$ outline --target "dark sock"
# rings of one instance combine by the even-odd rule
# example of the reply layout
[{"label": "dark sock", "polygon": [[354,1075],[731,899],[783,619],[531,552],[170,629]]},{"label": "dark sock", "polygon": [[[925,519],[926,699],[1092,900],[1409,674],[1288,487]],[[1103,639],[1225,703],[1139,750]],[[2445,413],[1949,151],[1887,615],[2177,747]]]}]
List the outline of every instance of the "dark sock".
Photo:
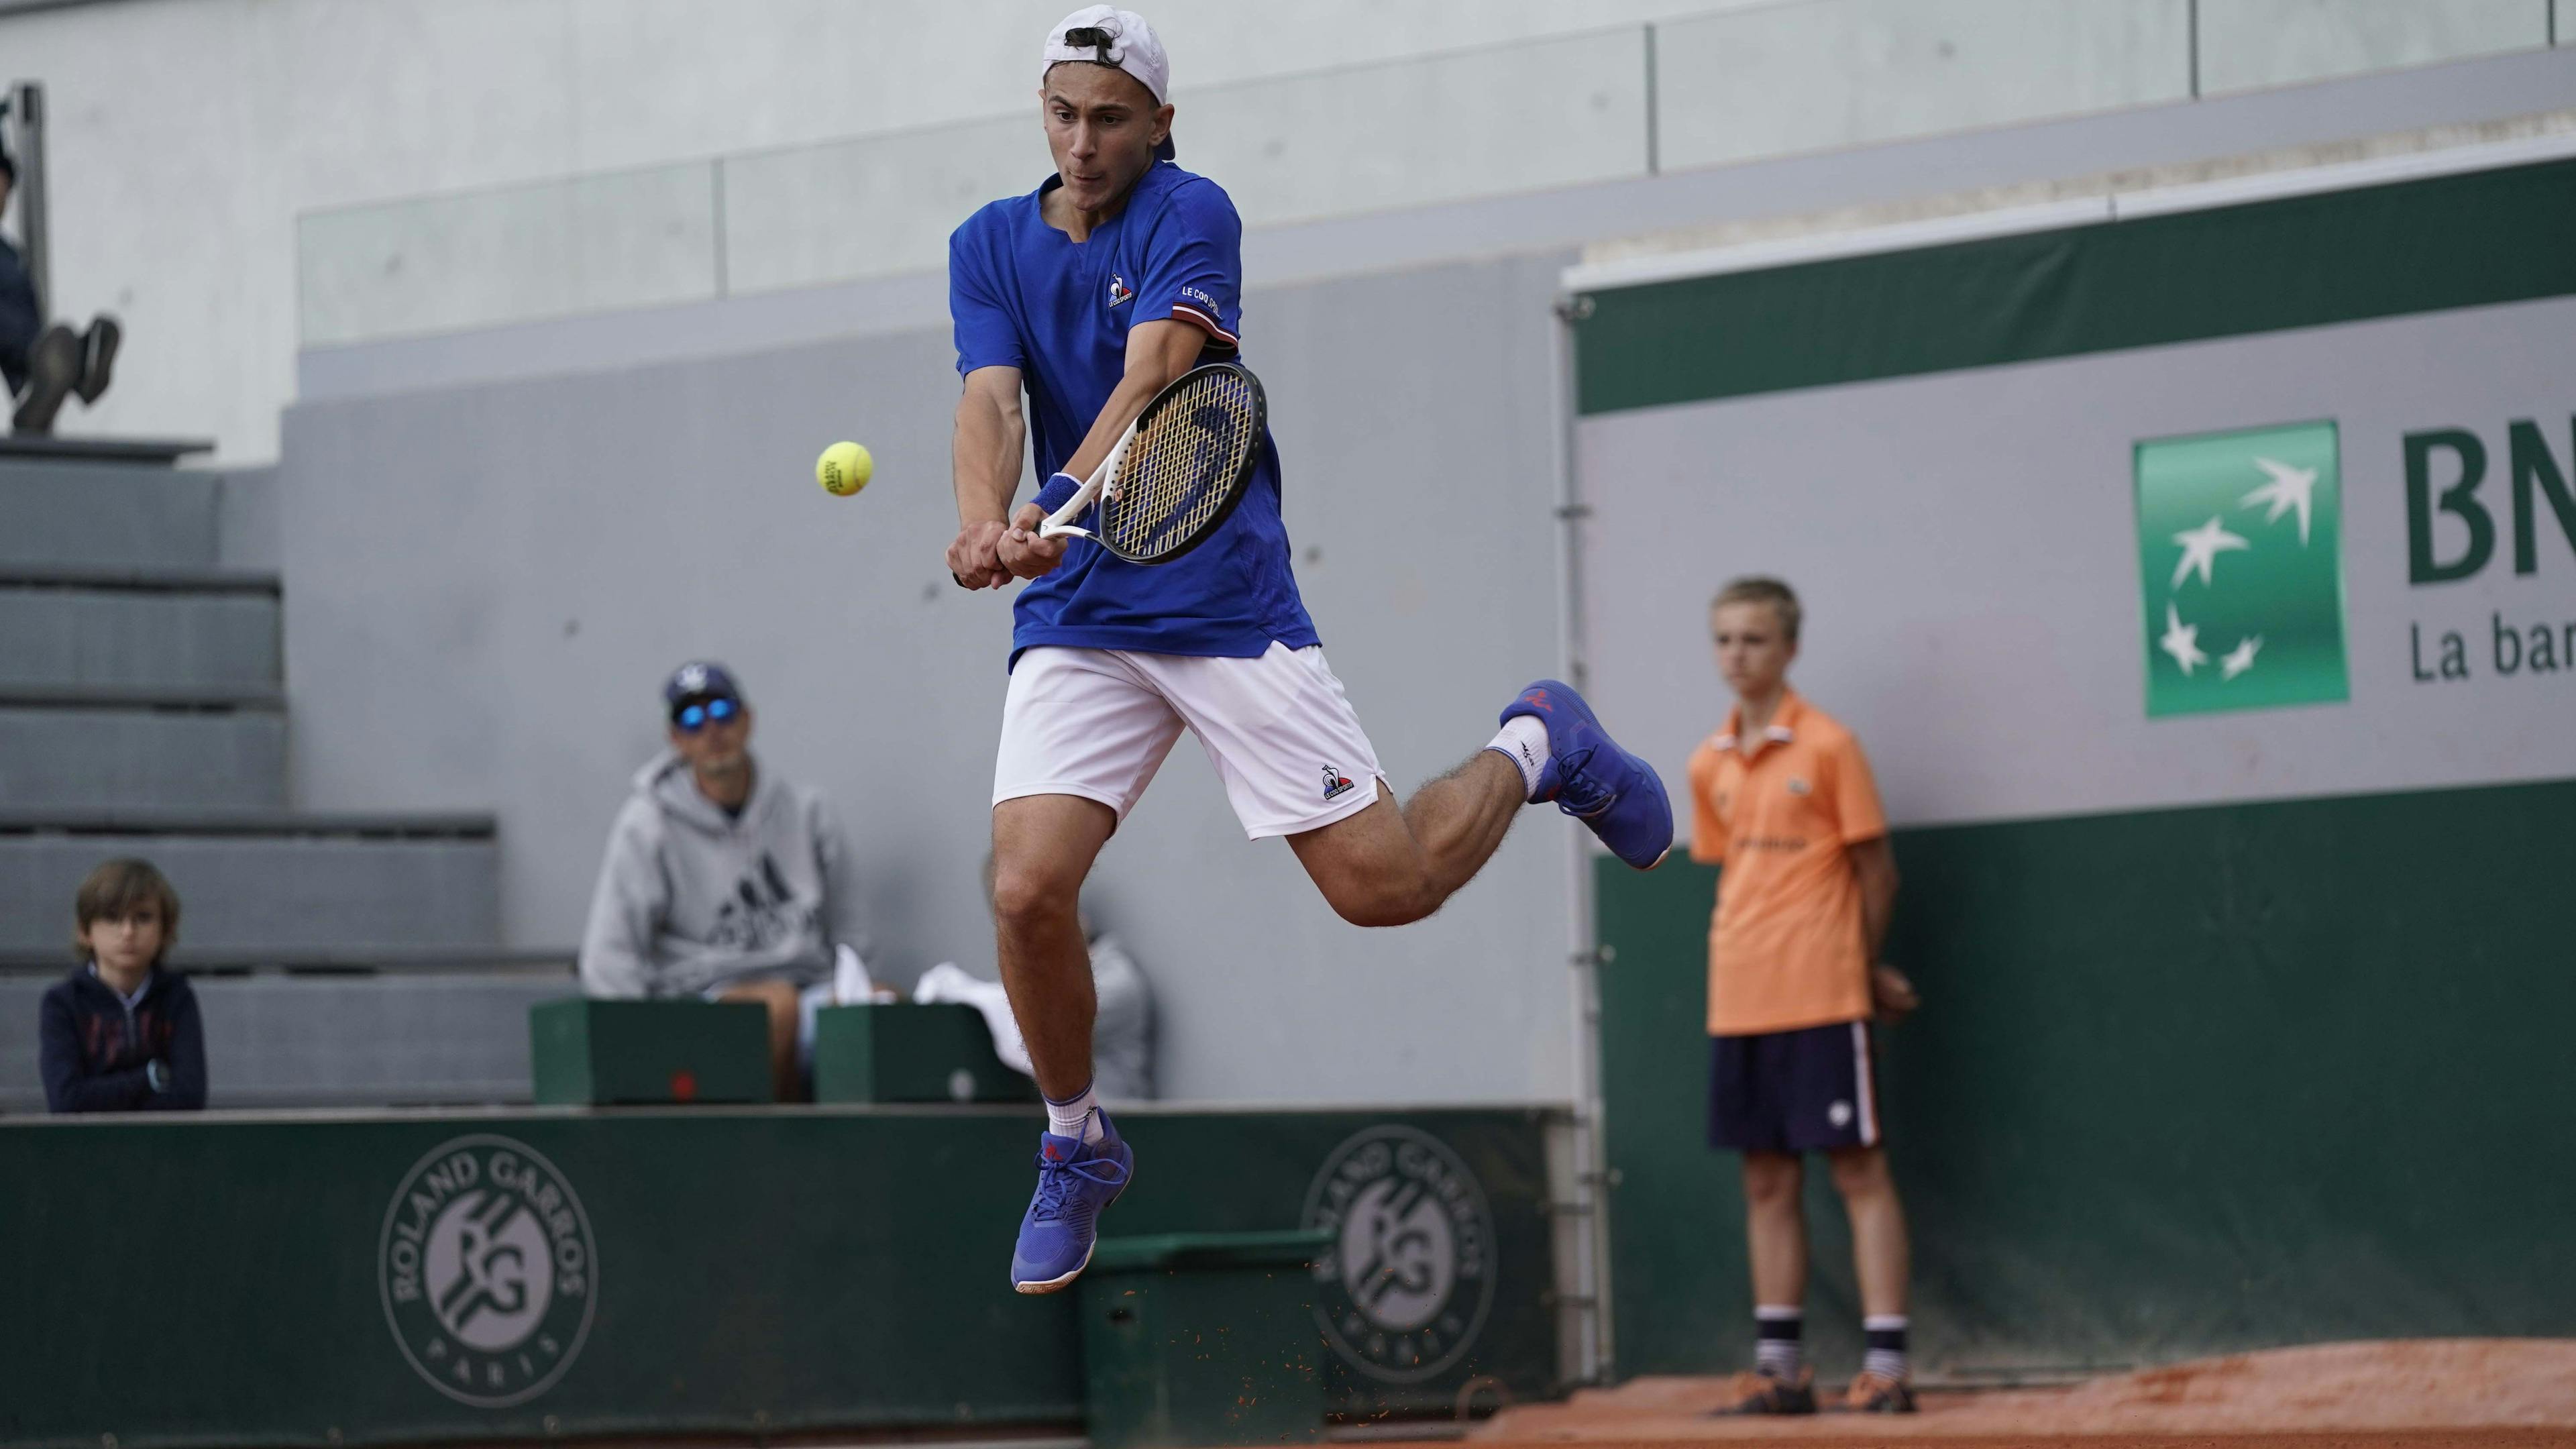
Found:
[{"label": "dark sock", "polygon": [[1874,1315],[1865,1319],[1866,1351],[1864,1371],[1903,1383],[1909,1376],[1908,1341],[1909,1318],[1905,1315]]},{"label": "dark sock", "polygon": [[1787,1382],[1797,1378],[1803,1365],[1803,1312],[1800,1306],[1758,1305],[1755,1310],[1757,1329],[1756,1372]]}]

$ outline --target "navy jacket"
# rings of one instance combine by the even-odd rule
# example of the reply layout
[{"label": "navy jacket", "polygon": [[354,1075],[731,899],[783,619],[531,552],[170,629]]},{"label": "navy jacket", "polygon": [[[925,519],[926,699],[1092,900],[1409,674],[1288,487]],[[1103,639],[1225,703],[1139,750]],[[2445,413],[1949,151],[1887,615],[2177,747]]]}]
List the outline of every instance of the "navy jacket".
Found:
[{"label": "navy jacket", "polygon": [[[194,1110],[206,1105],[207,1081],[201,1020],[193,992],[186,978],[154,967],[141,1001],[132,1009],[85,964],[48,990],[41,1005],[41,1068],[49,1109],[55,1113],[148,1110]],[[168,1090],[155,1092],[148,1080],[147,1064],[156,1058],[163,1063]]]}]

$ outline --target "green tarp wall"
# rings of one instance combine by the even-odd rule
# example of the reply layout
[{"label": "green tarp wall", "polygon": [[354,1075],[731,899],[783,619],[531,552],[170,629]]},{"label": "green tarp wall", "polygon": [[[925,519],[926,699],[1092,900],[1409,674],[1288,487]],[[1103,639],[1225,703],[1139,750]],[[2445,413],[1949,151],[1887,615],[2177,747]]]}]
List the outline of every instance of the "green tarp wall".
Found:
[{"label": "green tarp wall", "polygon": [[[2305,1341],[2439,1335],[2576,1335],[2576,1051],[2576,782],[1898,830],[1902,887],[1888,954],[1918,980],[1927,1005],[1886,1037],[1883,1087],[1889,1149],[1914,1232],[1917,1350],[1930,1364],[1961,1369],[2122,1364]],[[1717,872],[1681,861],[1642,875],[1605,860],[1596,880],[1599,930],[1618,1374],[1728,1370],[1750,1362],[1751,1332],[1736,1159],[1706,1150],[1705,938]],[[1857,1366],[1858,1332],[1845,1225],[1817,1162],[1808,1187],[1818,1264],[1808,1326],[1831,1374]]]},{"label": "green tarp wall", "polygon": [[[321,1444],[910,1426],[1079,1423],[1082,1383],[1073,1298],[1016,1296],[1005,1279],[1041,1119],[1018,1109],[861,1108],[479,1113],[311,1120],[181,1119],[0,1123],[0,1443],[11,1445]],[[1376,1208],[1450,1254],[1494,1290],[1456,1363],[1417,1381],[1393,1382],[1330,1354],[1329,1402],[1346,1415],[1445,1409],[1468,1377],[1491,1373],[1524,1399],[1557,1386],[1544,1111],[1464,1109],[1412,1111],[1136,1112],[1120,1119],[1140,1158],[1136,1185],[1103,1221],[1112,1235],[1279,1229],[1305,1225],[1320,1178],[1338,1162],[1345,1218]],[[543,1326],[483,1366],[519,1388],[557,1352],[571,1359],[558,1379],[513,1406],[480,1408],[442,1394],[406,1358],[395,1331],[431,1355],[414,1304],[388,1305],[384,1266],[407,1180],[442,1203],[493,1180],[490,1138],[544,1158],[581,1204],[570,1251],[523,1222],[525,1259],[568,1250],[583,1292],[558,1291]],[[429,1184],[413,1172],[467,1138],[485,1139],[475,1183]],[[1443,1315],[1481,1302],[1482,1285],[1452,1276]],[[1416,1252],[1405,1273],[1448,1272]],[[454,1279],[433,1252],[426,1281]]]}]

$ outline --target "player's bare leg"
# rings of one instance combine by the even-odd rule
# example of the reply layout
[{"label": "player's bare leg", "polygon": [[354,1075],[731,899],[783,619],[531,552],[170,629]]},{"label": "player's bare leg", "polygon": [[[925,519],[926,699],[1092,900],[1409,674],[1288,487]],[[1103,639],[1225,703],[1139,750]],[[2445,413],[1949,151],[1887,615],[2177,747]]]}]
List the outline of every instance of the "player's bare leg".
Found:
[{"label": "player's bare leg", "polygon": [[1910,1262],[1909,1239],[1901,1204],[1883,1146],[1834,1150],[1830,1157],[1834,1184],[1844,1201],[1853,1232],[1853,1253],[1869,1346],[1863,1372],[1855,1378],[1845,1403],[1848,1408],[1887,1412],[1911,1412],[1915,1407],[1907,1382],[1907,1306]]},{"label": "player's bare leg", "polygon": [[1813,1413],[1812,1371],[1803,1362],[1801,1310],[1807,1272],[1808,1242],[1802,1208],[1803,1158],[1794,1154],[1746,1150],[1742,1164],[1748,1247],[1758,1330],[1756,1372],[1736,1379],[1734,1397],[1716,1411],[1721,1414],[1770,1416]]},{"label": "player's bare leg", "polygon": [[1355,814],[1321,828],[1287,837],[1303,865],[1337,913],[1356,926],[1394,926],[1419,920],[1433,913],[1493,856],[1525,802],[1521,772],[1496,751],[1484,750],[1459,767],[1420,787],[1400,809],[1382,782],[1375,803]]},{"label": "player's bare leg", "polygon": [[1088,1263],[1096,1238],[1096,1215],[1115,1201],[1132,1174],[1133,1155],[1093,1099],[1091,1045],[1096,996],[1079,910],[1079,892],[1100,849],[1117,825],[1114,811],[1088,798],[1048,794],[1004,801],[994,809],[994,902],[1002,979],[1047,1104],[1048,1130],[1040,1137],[1039,1180],[1014,1249],[1011,1282],[1019,1293],[1051,1293],[1070,1285]]},{"label": "player's bare leg", "polygon": [[1030,1054],[1036,1080],[1044,1095],[1062,1102],[1086,1091],[1092,1080],[1092,1035],[1097,999],[1080,922],[1079,892],[1098,854],[1117,824],[1115,812],[1097,801],[1077,796],[1041,795],[1003,801],[994,807],[995,907],[1000,975]]},{"label": "player's bare leg", "polygon": [[1837,1149],[1830,1156],[1833,1181],[1845,1204],[1853,1232],[1855,1268],[1864,1314],[1874,1317],[1906,1314],[1911,1249],[1901,1204],[1883,1146]]},{"label": "player's bare leg", "polygon": [[1808,1240],[1802,1205],[1803,1159],[1793,1154],[1749,1151],[1743,1154],[1742,1174],[1747,1208],[1747,1234],[1754,1299],[1758,1305],[1798,1306],[1803,1304],[1808,1262]]}]

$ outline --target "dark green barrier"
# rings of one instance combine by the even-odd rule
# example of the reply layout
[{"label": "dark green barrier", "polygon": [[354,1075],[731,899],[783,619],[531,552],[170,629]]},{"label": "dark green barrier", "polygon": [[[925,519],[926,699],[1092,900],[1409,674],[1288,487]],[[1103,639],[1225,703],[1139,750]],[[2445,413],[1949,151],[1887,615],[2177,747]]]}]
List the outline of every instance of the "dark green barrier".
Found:
[{"label": "dark green barrier", "polygon": [[[215,1117],[1,1123],[0,1444],[28,1445],[304,1444],[1079,1421],[1082,1389],[1072,1297],[1022,1298],[1006,1285],[1011,1240],[1034,1179],[1035,1114],[999,1108],[455,1113],[331,1121]],[[1103,1222],[1114,1235],[1342,1226],[1355,1244],[1413,1229],[1428,1294],[1408,1305],[1442,1339],[1430,1357],[1409,1318],[1388,1327],[1354,1311],[1334,1260],[1318,1296],[1333,1309],[1330,1402],[1342,1414],[1445,1408],[1467,1377],[1494,1373],[1525,1397],[1556,1386],[1544,1113],[1535,1109],[1127,1113],[1120,1120],[1140,1159],[1136,1185]]]},{"label": "dark green barrier", "polygon": [[[1895,842],[1903,883],[1889,956],[1917,976],[1927,1005],[1889,1038],[1883,1078],[1888,1142],[1916,1238],[1917,1346],[1933,1363],[1967,1367],[2131,1362],[2301,1341],[2399,1336],[2576,1334],[2576,1078],[2565,1036],[2576,1005],[2568,900],[2576,863],[2576,782],[1900,831]],[[1706,1150],[1705,938],[1715,873],[1683,863],[1642,875],[1612,866],[1598,873],[1604,1048],[1618,1373],[1694,1372],[1748,1364],[1751,1340],[1736,1159]],[[1857,1363],[1857,1319],[1844,1223],[1816,1163],[1808,1192],[1820,1272],[1808,1319],[1831,1374]]]}]

